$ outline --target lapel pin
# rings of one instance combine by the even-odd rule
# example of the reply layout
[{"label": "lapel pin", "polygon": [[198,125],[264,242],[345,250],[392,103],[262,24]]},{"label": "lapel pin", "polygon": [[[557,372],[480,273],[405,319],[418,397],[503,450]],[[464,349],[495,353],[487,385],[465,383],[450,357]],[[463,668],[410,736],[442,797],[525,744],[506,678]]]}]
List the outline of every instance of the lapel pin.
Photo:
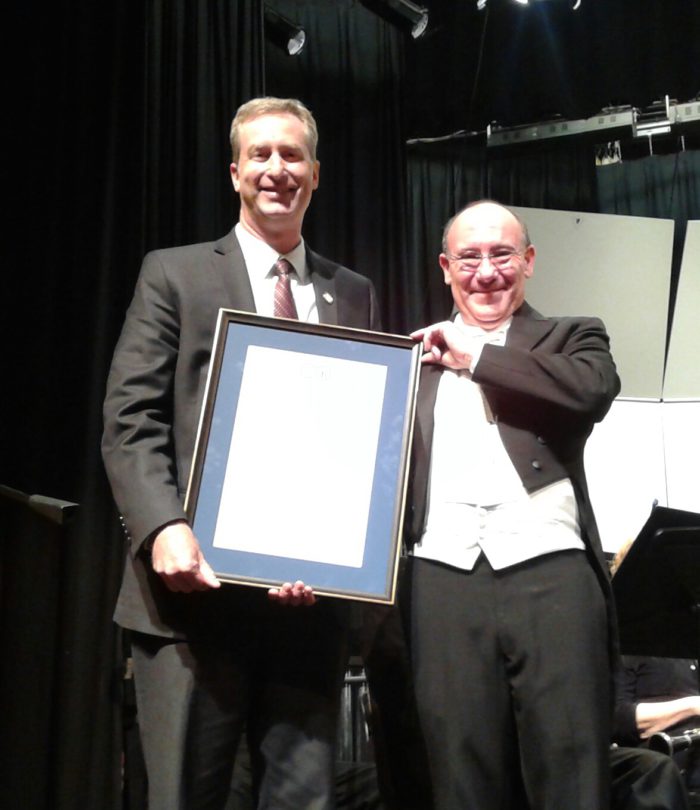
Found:
[{"label": "lapel pin", "polygon": [[334,299],[332,295],[328,292],[324,292],[322,297],[328,304],[332,304]]}]

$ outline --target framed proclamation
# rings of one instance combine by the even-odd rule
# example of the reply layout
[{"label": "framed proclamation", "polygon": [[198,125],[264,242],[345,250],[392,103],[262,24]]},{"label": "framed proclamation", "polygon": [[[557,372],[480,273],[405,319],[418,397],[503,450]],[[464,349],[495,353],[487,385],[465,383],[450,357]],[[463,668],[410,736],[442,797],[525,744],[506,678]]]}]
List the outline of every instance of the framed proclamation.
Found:
[{"label": "framed proclamation", "polygon": [[279,587],[283,582],[301,580],[320,595],[388,603],[394,602],[421,346],[407,337],[261,316],[220,309],[186,502],[187,514],[206,558],[221,581],[263,587]]}]

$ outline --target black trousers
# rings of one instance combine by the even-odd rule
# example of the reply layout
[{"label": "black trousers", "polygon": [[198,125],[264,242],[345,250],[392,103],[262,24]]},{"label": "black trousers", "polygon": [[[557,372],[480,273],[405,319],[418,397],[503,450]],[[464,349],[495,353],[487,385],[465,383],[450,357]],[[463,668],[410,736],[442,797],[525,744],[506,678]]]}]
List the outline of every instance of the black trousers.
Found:
[{"label": "black trousers", "polygon": [[331,810],[335,805],[335,747],[340,695],[347,658],[347,633],[329,599],[312,607],[294,608],[265,603],[266,595],[258,592],[242,600],[228,617],[217,617],[216,634],[203,633],[196,641],[179,642],[133,633],[132,648],[138,715],[149,785],[149,810],[223,810],[228,799],[237,748],[242,734],[246,732],[253,769],[257,808],[268,810]]},{"label": "black trousers", "polygon": [[612,747],[610,751],[611,795],[611,810],[689,810],[688,797],[683,778],[673,760],[669,756],[642,748]]},{"label": "black trousers", "polygon": [[600,586],[582,551],[554,553],[496,572],[482,556],[470,573],[418,558],[411,565],[411,644],[418,709],[428,751],[436,810],[521,810],[528,806],[533,810],[609,810],[609,664],[606,608]]}]

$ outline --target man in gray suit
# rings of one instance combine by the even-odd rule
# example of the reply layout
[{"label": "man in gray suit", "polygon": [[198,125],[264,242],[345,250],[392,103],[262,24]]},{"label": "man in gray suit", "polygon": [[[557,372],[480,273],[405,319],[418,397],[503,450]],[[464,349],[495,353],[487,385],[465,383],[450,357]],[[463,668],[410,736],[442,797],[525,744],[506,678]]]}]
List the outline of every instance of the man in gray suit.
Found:
[{"label": "man in gray suit", "polygon": [[[115,614],[116,622],[131,631],[139,720],[149,781],[149,809],[222,808],[226,802],[237,745],[244,728],[249,738],[260,808],[326,809],[333,807],[333,751],[338,701],[346,659],[345,616],[332,599],[317,602],[311,589],[294,580],[266,594],[258,589],[220,584],[189,525],[183,507],[218,311],[222,307],[273,315],[278,279],[273,268],[284,257],[296,315],[302,320],[370,329],[380,328],[374,290],[369,280],[314,253],[301,238],[303,218],[319,179],[316,124],[309,111],[297,100],[262,98],[239,107],[231,129],[231,179],[241,202],[239,223],[221,241],[156,251],[147,254],[115,353],[107,388],[102,456],[129,541],[123,581]],[[287,414],[291,430],[303,431],[306,414]],[[311,487],[310,481],[287,481],[286,486]]]},{"label": "man in gray suit", "polygon": [[523,222],[509,208],[484,200],[459,212],[446,226],[440,263],[457,311],[455,320],[438,323],[414,334],[425,347],[414,436],[409,546],[412,550],[410,592],[412,658],[419,712],[428,750],[436,810],[521,810],[521,786],[532,810],[603,810],[608,807],[611,661],[615,635],[607,571],[586,485],[583,461],[584,446],[595,422],[603,418],[620,387],[604,326],[597,318],[553,318],[541,316],[525,302],[525,285],[534,268],[535,251]]}]

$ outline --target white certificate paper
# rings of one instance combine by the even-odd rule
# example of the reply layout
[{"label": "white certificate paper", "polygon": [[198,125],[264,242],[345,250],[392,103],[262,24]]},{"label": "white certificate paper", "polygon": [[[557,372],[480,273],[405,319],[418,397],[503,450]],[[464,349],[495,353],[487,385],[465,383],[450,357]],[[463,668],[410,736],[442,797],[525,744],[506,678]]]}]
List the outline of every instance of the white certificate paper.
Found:
[{"label": "white certificate paper", "polygon": [[214,547],[358,568],[362,566],[387,371],[383,365],[250,345],[247,350],[213,543]]}]

